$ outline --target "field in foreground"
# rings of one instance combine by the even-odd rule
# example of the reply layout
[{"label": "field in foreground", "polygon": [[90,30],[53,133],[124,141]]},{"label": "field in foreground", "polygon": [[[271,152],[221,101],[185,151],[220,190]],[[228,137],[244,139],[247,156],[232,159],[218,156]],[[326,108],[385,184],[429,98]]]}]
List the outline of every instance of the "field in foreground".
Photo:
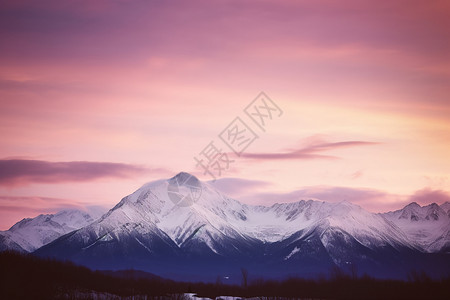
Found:
[{"label": "field in foreground", "polygon": [[31,255],[25,255],[12,252],[1,252],[0,257],[0,298],[5,299],[121,299],[125,298],[134,299],[183,299],[183,293],[194,293],[202,297],[214,298],[223,295],[233,295],[247,298],[256,297],[263,299],[439,299],[447,299],[450,292],[450,278],[445,278],[438,280],[432,280],[424,273],[412,271],[408,281],[388,280],[378,280],[366,276],[358,277],[347,274],[338,269],[330,270],[330,275],[314,280],[308,280],[297,278],[293,278],[282,281],[268,281],[261,279],[249,279],[240,286],[223,284],[219,278],[215,284],[177,282],[161,278],[147,273],[132,270],[116,272],[107,272],[93,271],[83,267],[77,266],[70,262],[63,262],[37,258]]}]

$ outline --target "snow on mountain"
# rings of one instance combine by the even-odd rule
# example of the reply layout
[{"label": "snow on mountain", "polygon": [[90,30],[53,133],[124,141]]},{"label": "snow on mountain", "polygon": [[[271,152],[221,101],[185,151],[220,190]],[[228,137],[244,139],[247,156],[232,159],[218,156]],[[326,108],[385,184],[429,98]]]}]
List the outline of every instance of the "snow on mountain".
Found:
[{"label": "snow on mountain", "polygon": [[[243,204],[217,191],[211,184],[202,182],[188,173],[180,173],[172,178],[148,183],[124,198],[114,207],[100,218],[90,224],[61,237],[37,250],[36,255],[71,260],[95,269],[137,268],[175,279],[194,280],[194,275],[202,276],[197,279],[235,272],[239,276],[240,267],[245,266],[254,272],[268,275],[309,274],[328,271],[332,265],[347,267],[349,263],[357,264],[361,271],[371,272],[375,275],[404,274],[404,268],[411,268],[416,261],[426,265],[428,261],[422,260],[417,244],[393,222],[384,215],[370,213],[358,206],[347,202],[331,203],[311,200],[277,204],[268,207]],[[433,211],[429,211],[429,218],[434,219]],[[437,216],[441,219],[441,213],[437,210]],[[427,215],[419,215],[427,220]]]},{"label": "snow on mountain", "polygon": [[409,204],[402,209],[395,211],[382,214],[385,218],[393,223],[397,226],[402,229],[411,241],[419,247],[422,251],[431,252],[450,252],[450,205],[448,201],[440,206],[435,203],[430,204],[425,206],[421,206],[414,202]]},{"label": "snow on mountain", "polygon": [[[397,245],[410,246],[410,243],[405,235],[395,226],[393,226],[380,216],[366,211],[360,207],[349,202],[331,203],[309,200],[310,201],[300,200],[302,201],[292,203],[276,204],[270,207],[252,206],[244,205],[242,214],[243,218],[232,220],[231,224],[239,228],[240,231],[266,242],[276,242],[284,239],[301,230],[320,228],[323,231],[334,229],[342,230],[357,239],[360,243],[369,248],[379,247],[388,244]],[[326,245],[325,235],[322,242]]]},{"label": "snow on mountain", "polygon": [[93,222],[94,220],[88,213],[78,210],[64,210],[54,214],[42,214],[34,218],[27,218],[20,221],[14,225],[7,231],[0,232],[0,251],[9,249],[24,252],[31,252],[67,233],[85,226]]},{"label": "snow on mountain", "polygon": [[440,207],[446,212],[449,217],[450,217],[450,202],[446,201],[448,202],[443,203]]},{"label": "snow on mountain", "polygon": [[168,239],[179,248],[187,247],[194,242],[204,245],[213,253],[222,255],[240,252],[235,245],[227,249],[223,245],[225,241],[238,240],[248,244],[257,243],[274,243],[283,241],[297,233],[303,232],[295,238],[300,240],[313,231],[320,232],[320,242],[327,249],[331,236],[340,231],[350,236],[362,245],[370,249],[387,246],[411,248],[429,252],[439,251],[448,246],[449,236],[449,218],[450,206],[448,202],[440,207],[434,204],[422,208],[414,202],[401,210],[384,214],[373,214],[356,205],[347,202],[331,203],[309,200],[290,203],[275,204],[269,207],[243,204],[220,193],[211,184],[201,182],[193,176],[183,172],[170,179],[147,183],[132,194],[124,198],[112,209],[95,222],[91,216],[80,211],[63,211],[54,215],[41,215],[33,219],[25,219],[19,222],[10,229],[0,234],[4,248],[32,251],[75,229],[83,228],[76,234],[82,236],[83,248],[88,248],[102,242],[120,240],[132,232],[136,235],[134,241],[148,252],[152,252],[152,245],[146,242],[142,235],[156,234],[163,240]]},{"label": "snow on mountain", "polygon": [[[214,190],[208,185],[200,182],[194,177],[186,173],[181,173],[171,179],[153,182],[145,185],[130,195],[122,199],[116,206],[94,223],[77,231],[73,238],[81,240],[83,249],[88,249],[107,241],[119,241],[130,237],[130,233],[137,245],[143,248],[149,253],[153,252],[151,240],[147,239],[148,235],[158,236],[165,244],[170,237],[170,242],[180,248],[189,247],[189,243],[195,242],[204,244],[214,253],[226,254],[223,245],[230,240],[238,238],[244,240],[252,240],[252,238],[244,234],[234,226],[236,219],[242,218],[242,208],[240,203],[224,196]],[[171,183],[178,181],[182,182],[187,177],[197,181],[202,193],[191,205],[179,205],[168,193]],[[239,252],[236,248],[230,252]]]},{"label": "snow on mountain", "polygon": [[[129,223],[143,233],[156,231],[165,233],[178,247],[183,247],[189,239],[194,239],[205,244],[216,254],[224,254],[216,247],[226,239],[241,239],[249,241],[257,240],[266,243],[270,243],[282,241],[300,230],[310,230],[320,227],[322,231],[333,229],[339,229],[354,237],[363,245],[369,248],[384,246],[389,243],[394,247],[398,245],[411,247],[409,240],[397,227],[388,222],[380,215],[369,213],[358,206],[347,202],[335,203],[329,203],[312,200],[281,204],[275,204],[270,207],[245,205],[220,193],[209,184],[200,182],[194,177],[186,173],[181,173],[171,179],[153,182],[145,185],[132,194],[126,197],[109,212],[96,222],[90,226],[89,230],[94,230],[96,239],[107,232],[110,237],[120,239],[120,234],[127,234],[128,230],[122,226]],[[171,182],[178,181],[182,182],[186,177],[196,181],[202,193],[190,205],[182,206],[175,203],[168,192]],[[327,246],[326,235],[322,235],[322,242]],[[143,247],[151,248],[151,245],[142,244]]]}]

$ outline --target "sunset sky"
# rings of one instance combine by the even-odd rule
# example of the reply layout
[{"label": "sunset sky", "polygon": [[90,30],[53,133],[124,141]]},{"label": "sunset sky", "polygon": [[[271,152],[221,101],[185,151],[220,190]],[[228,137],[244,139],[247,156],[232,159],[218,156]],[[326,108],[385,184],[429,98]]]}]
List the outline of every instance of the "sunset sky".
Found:
[{"label": "sunset sky", "polygon": [[[0,1],[0,230],[5,230],[21,219],[66,208],[108,209],[148,181],[171,177],[182,171],[190,172],[202,180],[212,180],[194,160],[212,142],[233,161],[213,184],[231,196],[246,203],[268,205],[305,199],[319,199],[333,202],[347,200],[375,212],[398,209],[411,201],[426,204],[450,201],[450,2],[446,0],[416,1],[412,0],[372,1],[351,0],[285,1],[35,1]],[[239,157],[218,137],[237,116],[258,136]],[[263,91],[279,107],[262,129],[243,111]]]}]

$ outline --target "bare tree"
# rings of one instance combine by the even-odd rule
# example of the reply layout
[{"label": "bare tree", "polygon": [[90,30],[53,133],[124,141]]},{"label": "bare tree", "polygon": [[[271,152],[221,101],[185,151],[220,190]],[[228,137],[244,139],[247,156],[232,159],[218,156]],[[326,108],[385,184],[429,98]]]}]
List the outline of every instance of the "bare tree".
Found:
[{"label": "bare tree", "polygon": [[242,285],[245,289],[247,287],[248,281],[248,270],[244,268],[241,268],[242,278]]},{"label": "bare tree", "polygon": [[218,275],[216,279],[216,284],[217,286],[221,286],[222,284],[222,276],[220,275]]},{"label": "bare tree", "polygon": [[355,263],[351,263],[350,268],[350,273],[352,277],[352,279],[358,279],[358,269]]}]

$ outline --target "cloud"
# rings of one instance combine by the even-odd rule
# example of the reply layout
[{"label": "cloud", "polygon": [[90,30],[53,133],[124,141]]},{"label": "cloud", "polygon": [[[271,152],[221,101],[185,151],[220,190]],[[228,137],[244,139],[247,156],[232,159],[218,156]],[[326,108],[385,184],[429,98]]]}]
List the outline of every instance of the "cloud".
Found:
[{"label": "cloud", "polygon": [[236,178],[221,178],[214,181],[209,182],[220,191],[227,195],[231,197],[238,197],[247,194],[251,191],[253,192],[256,189],[263,188],[268,186],[272,184],[266,181],[252,180]]},{"label": "cloud", "polygon": [[387,196],[387,193],[381,191],[370,189],[341,187],[319,186],[313,186],[286,193],[264,193],[253,196],[263,202],[289,202],[312,199],[330,202],[335,202],[346,201],[354,203],[359,203],[363,201],[368,201]]},{"label": "cloud", "polygon": [[365,173],[361,170],[359,170],[355,172],[350,175],[351,179],[356,179],[361,178],[364,174]]},{"label": "cloud", "polygon": [[5,230],[24,218],[33,218],[40,214],[49,214],[58,212],[64,209],[77,209],[86,211],[96,218],[108,210],[106,207],[98,205],[89,205],[70,199],[34,196],[0,196],[0,230]]},{"label": "cloud", "polygon": [[440,190],[433,190],[429,188],[425,188],[416,192],[409,198],[409,202],[416,202],[422,205],[433,203],[442,204],[446,202],[450,202],[450,194],[444,191]]},{"label": "cloud", "polygon": [[80,209],[82,206],[82,204],[76,201],[69,199],[56,198],[50,197],[28,196],[0,196],[0,211],[3,212],[7,211],[10,212],[15,212],[19,210],[24,211],[28,211],[34,214],[37,213],[44,213],[49,211],[60,210],[66,208],[76,208]]},{"label": "cloud", "polygon": [[409,203],[408,196],[389,193],[381,190],[366,188],[336,187],[337,186],[310,186],[290,192],[269,192],[249,194],[237,199],[246,203],[256,205],[265,205],[269,206],[278,203],[286,203],[295,202],[303,200],[315,200],[329,202],[336,202],[347,201],[360,206],[367,210],[377,213],[400,209]]},{"label": "cloud", "polygon": [[10,159],[4,159],[0,161],[0,185],[14,186],[17,185],[24,185],[34,183],[53,183],[76,182],[84,182],[102,178],[131,178],[149,172],[166,173],[167,171],[163,169],[149,169],[145,167],[129,164],[105,162],[89,162],[83,161],[61,162],[53,162],[38,160]]},{"label": "cloud", "polygon": [[330,151],[338,149],[361,146],[376,145],[380,143],[373,142],[361,141],[343,141],[345,142],[323,143],[314,143],[314,144],[287,152],[281,153],[244,153],[240,156],[248,159],[265,160],[274,160],[297,159],[339,159],[339,157],[330,155],[320,154],[323,152]]},{"label": "cloud", "polygon": [[0,230],[6,230],[17,222],[24,218],[31,218],[41,214],[55,213],[63,209],[81,209],[83,208],[82,204],[73,200],[56,198],[32,196],[28,197],[14,196],[0,196]]},{"label": "cloud", "polygon": [[450,193],[440,190],[434,190],[427,188],[417,191],[411,195],[403,195],[390,193],[376,189],[364,188],[339,187],[331,186],[311,186],[290,192],[273,192],[249,194],[237,199],[249,204],[262,205],[271,205],[275,203],[285,203],[296,202],[302,200],[317,200],[329,202],[336,202],[347,201],[359,205],[367,210],[378,213],[401,209],[405,206],[412,202],[416,202],[423,206],[433,203],[442,204],[446,202],[450,202]]}]

